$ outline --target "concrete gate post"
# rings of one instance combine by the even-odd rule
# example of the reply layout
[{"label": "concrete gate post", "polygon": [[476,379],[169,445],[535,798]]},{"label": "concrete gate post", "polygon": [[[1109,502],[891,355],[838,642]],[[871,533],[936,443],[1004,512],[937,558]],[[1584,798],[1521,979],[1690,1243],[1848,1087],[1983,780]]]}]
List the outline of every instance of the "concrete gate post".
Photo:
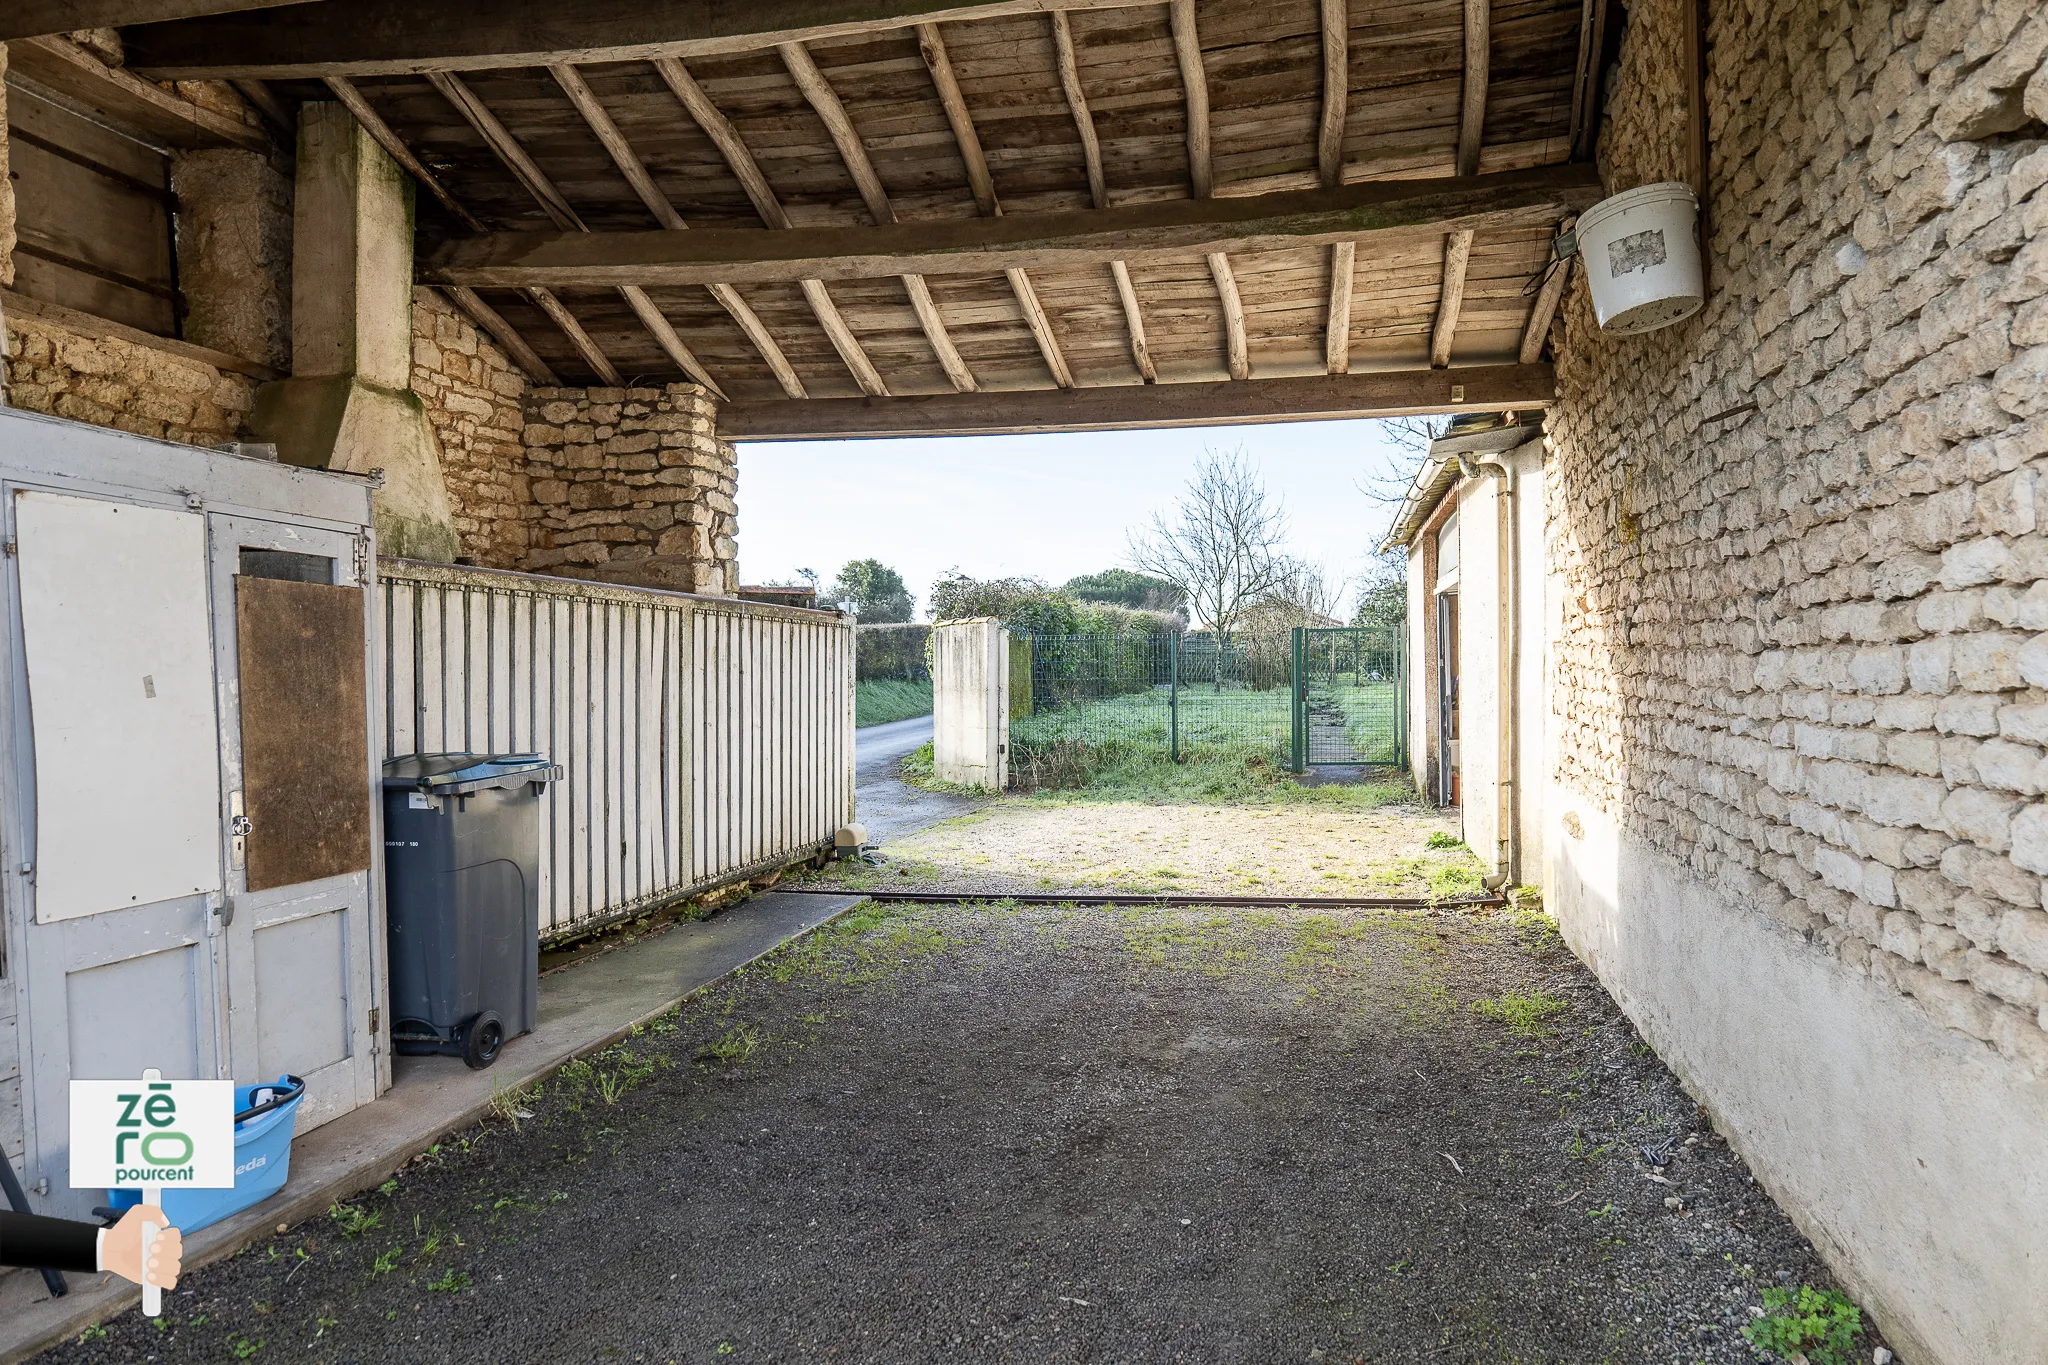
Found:
[{"label": "concrete gate post", "polygon": [[277,442],[281,459],[302,466],[362,473],[381,467],[385,483],[374,499],[375,524],[381,553],[417,559],[451,561],[459,548],[437,447],[422,401],[411,389],[414,218],[412,181],[337,102],[311,102],[301,106],[294,207],[292,377],[259,388],[250,425],[261,439]]},{"label": "concrete gate post", "polygon": [[987,617],[945,622],[932,630],[934,701],[934,774],[941,781],[997,792],[1006,788],[1010,677],[1008,632],[1001,622]]}]

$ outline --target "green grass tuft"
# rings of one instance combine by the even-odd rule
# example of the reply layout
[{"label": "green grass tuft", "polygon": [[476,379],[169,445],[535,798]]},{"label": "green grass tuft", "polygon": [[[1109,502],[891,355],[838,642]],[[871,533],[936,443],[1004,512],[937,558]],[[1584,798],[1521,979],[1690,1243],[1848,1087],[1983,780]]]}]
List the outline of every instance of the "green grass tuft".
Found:
[{"label": "green grass tuft", "polygon": [[1862,1331],[1861,1310],[1841,1292],[1803,1286],[1798,1289],[1772,1287],[1763,1290],[1764,1315],[1742,1328],[1742,1334],[1754,1347],[1787,1361],[1802,1357],[1812,1365],[1849,1365],[1854,1357],[1856,1336]]},{"label": "green grass tuft", "polygon": [[933,714],[932,684],[928,681],[920,682],[883,679],[858,682],[855,688],[856,727],[865,727]]},{"label": "green grass tuft", "polygon": [[1497,998],[1477,1001],[1473,1007],[1479,1013],[1502,1022],[1518,1035],[1531,1039],[1548,1036],[1551,1031],[1545,1021],[1569,1008],[1566,1001],[1540,989],[1528,994],[1509,992]]}]

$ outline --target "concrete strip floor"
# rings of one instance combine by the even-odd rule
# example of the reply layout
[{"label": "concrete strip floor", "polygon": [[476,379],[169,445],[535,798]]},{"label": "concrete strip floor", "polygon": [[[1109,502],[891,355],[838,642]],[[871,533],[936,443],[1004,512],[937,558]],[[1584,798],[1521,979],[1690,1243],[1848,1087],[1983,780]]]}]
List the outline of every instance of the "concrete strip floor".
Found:
[{"label": "concrete strip floor", "polygon": [[[186,1271],[223,1259],[282,1224],[297,1222],[378,1183],[444,1135],[474,1123],[488,1111],[494,1092],[525,1086],[578,1056],[599,1050],[688,997],[859,904],[859,895],[829,896],[768,892],[704,921],[690,922],[543,977],[537,1030],[508,1043],[494,1068],[472,1072],[454,1057],[402,1057],[395,1060],[393,1087],[384,1096],[294,1141],[290,1179],[280,1195],[186,1239]],[[139,1289],[110,1275],[70,1276],[70,1293],[53,1299],[38,1275],[27,1271],[0,1276],[0,1365],[12,1365],[139,1302]]]}]

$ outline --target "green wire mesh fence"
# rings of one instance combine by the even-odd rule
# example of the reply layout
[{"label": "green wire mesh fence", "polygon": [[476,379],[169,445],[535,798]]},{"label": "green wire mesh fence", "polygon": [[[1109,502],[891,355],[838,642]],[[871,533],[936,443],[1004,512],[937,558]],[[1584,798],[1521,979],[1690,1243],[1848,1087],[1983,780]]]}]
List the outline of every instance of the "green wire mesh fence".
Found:
[{"label": "green wire mesh fence", "polygon": [[1177,762],[1192,756],[1261,755],[1278,766],[1399,764],[1404,761],[1399,630],[1343,628],[1331,630],[1147,635],[1060,635],[1021,633],[1013,640],[1011,743],[1023,753],[1047,751],[1064,744],[1136,746],[1163,752]]}]

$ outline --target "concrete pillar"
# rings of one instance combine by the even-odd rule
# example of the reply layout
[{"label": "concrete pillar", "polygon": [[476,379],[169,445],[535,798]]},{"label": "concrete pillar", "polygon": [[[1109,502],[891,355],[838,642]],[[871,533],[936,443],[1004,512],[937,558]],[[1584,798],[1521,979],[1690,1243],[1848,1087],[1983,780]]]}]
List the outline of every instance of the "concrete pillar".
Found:
[{"label": "concrete pillar", "polygon": [[[0,42],[0,287],[12,287],[14,269],[12,255],[16,240],[16,215],[15,198],[9,164],[9,142],[5,132],[7,128],[7,90],[5,79],[8,63],[8,46]],[[0,308],[0,407],[8,406],[11,345],[6,328],[4,308]]]},{"label": "concrete pillar", "polygon": [[934,775],[942,781],[1000,793],[1007,785],[1010,640],[1004,624],[992,618],[970,618],[936,625],[931,636],[934,695]]},{"label": "concrete pillar", "polygon": [[298,465],[362,473],[381,467],[385,481],[375,498],[375,522],[382,553],[418,559],[453,560],[458,544],[434,436],[421,399],[410,389],[414,223],[412,182],[339,103],[307,103],[300,110],[294,219],[292,310],[293,376],[259,389],[250,425],[259,439],[276,441],[282,459]]}]

